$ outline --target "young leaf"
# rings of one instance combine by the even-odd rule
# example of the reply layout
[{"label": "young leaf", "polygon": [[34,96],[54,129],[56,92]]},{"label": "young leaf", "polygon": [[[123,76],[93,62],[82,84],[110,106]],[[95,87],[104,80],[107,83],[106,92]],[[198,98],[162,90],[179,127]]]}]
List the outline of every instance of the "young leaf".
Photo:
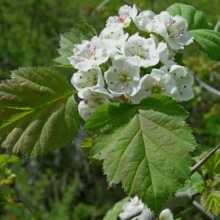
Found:
[{"label": "young leaf", "polygon": [[79,44],[83,41],[81,40],[90,40],[93,36],[97,35],[97,34],[94,28],[90,25],[86,23],[87,22],[83,20],[80,24],[78,24],[73,28],[69,30],[70,31],[61,35],[60,45],[60,49],[58,49],[58,50],[60,57],[56,58],[55,61],[63,65],[68,67],[69,65],[72,69],[72,67],[69,62],[68,57],[72,55],[73,53],[74,46],[75,44]]},{"label": "young leaf", "polygon": [[79,117],[76,103],[73,96],[74,92],[72,89],[71,84],[65,80],[61,74],[51,69],[41,67],[43,68],[21,68],[13,72],[11,79],[3,82],[0,86],[0,142],[1,146],[15,153],[21,152],[28,157],[34,157],[63,146],[73,139],[73,138],[77,133],[79,125]]},{"label": "young leaf", "polygon": [[216,216],[220,214],[220,191],[212,190],[210,191],[208,191],[203,194],[202,193],[201,199],[201,203],[205,209],[207,211],[211,213]]},{"label": "young leaf", "polygon": [[12,155],[0,154],[0,169],[1,169],[5,166],[11,163],[18,163],[20,162],[20,158],[16,156]]},{"label": "young leaf", "polygon": [[[129,121],[134,115],[138,111],[139,105],[133,105],[122,103],[111,103],[101,107],[96,111],[93,114],[88,120],[83,129],[93,132],[98,132],[107,129],[109,132],[111,128],[115,128],[129,122]],[[140,105],[144,109],[153,109],[153,110],[165,113],[169,115],[180,117],[184,119],[187,117],[187,113],[178,103],[168,96],[157,95],[152,98],[148,98],[143,100]]]},{"label": "young leaf", "polygon": [[199,30],[194,30],[190,31],[191,35],[194,37],[194,41],[202,51],[206,53],[209,57],[215,60],[220,60],[220,46],[219,48],[220,42],[220,32],[218,32],[214,30],[202,29],[197,29]]},{"label": "young leaf", "polygon": [[190,173],[190,160],[189,151],[193,150],[196,144],[194,139],[191,134],[191,130],[183,120],[183,118],[167,114],[162,109],[167,107],[161,103],[160,109],[157,104],[157,111],[153,109],[155,105],[151,105],[152,109],[148,109],[147,104],[143,103],[138,107],[136,105],[136,110],[128,123],[118,128],[111,133],[97,137],[94,141],[91,153],[94,159],[104,160],[103,168],[111,185],[121,182],[126,192],[132,195],[136,195],[154,211],[158,210],[168,197],[172,196],[188,177]]},{"label": "young leaf", "polygon": [[206,20],[205,15],[200,11],[198,11],[193,7],[192,6],[179,3],[176,3],[167,8],[167,10],[170,14],[174,16],[176,15],[180,15],[186,19],[188,24],[188,30],[205,29],[210,29],[210,27],[207,21]]}]

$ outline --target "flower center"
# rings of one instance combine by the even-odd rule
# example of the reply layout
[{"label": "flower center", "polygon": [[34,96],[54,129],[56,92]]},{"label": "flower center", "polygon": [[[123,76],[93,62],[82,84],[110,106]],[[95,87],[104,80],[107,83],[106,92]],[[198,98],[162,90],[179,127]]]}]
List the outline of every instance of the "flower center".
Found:
[{"label": "flower center", "polygon": [[124,73],[120,75],[119,78],[122,83],[125,83],[131,80],[131,78],[128,74]]}]

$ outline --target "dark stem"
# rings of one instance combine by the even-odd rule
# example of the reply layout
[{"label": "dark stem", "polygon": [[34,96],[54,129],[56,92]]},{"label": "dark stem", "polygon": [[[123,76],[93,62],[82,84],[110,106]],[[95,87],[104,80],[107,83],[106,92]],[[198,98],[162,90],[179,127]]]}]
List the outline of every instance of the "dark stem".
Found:
[{"label": "dark stem", "polygon": [[197,171],[211,156],[217,151],[220,146],[220,144],[218,145],[212,150],[202,159],[195,165],[191,168],[190,172],[190,176],[191,175]]},{"label": "dark stem", "polygon": [[13,185],[13,188],[15,191],[17,195],[20,202],[24,204],[24,205],[30,212],[34,213],[34,209],[33,208],[30,204],[25,198],[20,191],[17,186],[16,183]]},{"label": "dark stem", "polygon": [[215,220],[215,217],[210,213],[205,210],[198,202],[194,200],[192,203],[195,208],[197,209],[207,217],[207,220],[210,219],[211,220]]}]

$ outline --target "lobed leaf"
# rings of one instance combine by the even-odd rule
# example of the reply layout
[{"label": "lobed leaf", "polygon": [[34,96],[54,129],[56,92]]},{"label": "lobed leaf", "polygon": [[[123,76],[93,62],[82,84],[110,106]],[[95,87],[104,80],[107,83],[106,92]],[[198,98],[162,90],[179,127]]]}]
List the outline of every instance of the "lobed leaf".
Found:
[{"label": "lobed leaf", "polygon": [[212,191],[208,191],[203,194],[202,193],[201,199],[201,203],[207,212],[209,212],[216,216],[220,214],[220,191],[214,190],[210,190]]},{"label": "lobed leaf", "polygon": [[138,105],[133,105],[122,103],[110,103],[103,106],[96,110],[93,114],[87,121],[83,129],[93,132],[98,132],[104,130],[110,131],[110,130],[123,125],[129,122],[129,121],[138,110],[139,107],[146,110],[153,109],[153,110],[165,113],[169,115],[180,117],[184,119],[186,118],[188,114],[183,107],[179,105],[176,101],[171,98],[167,96],[159,95],[153,96],[155,97],[145,99]]},{"label": "lobed leaf", "polygon": [[79,123],[79,117],[76,103],[73,96],[74,92],[72,89],[71,84],[68,82],[57,72],[48,68],[21,68],[13,72],[12,73],[12,78],[0,84],[0,143],[2,147],[6,148],[13,153],[22,153],[29,157],[33,157],[44,154],[49,151],[57,149],[71,141],[78,131]]},{"label": "lobed leaf", "polygon": [[200,29],[196,30],[190,31],[191,34],[194,38],[194,42],[198,45],[199,49],[206,53],[209,57],[215,60],[220,60],[220,46],[219,48],[220,42],[220,32],[218,32],[214,30],[203,29]]},{"label": "lobed leaf", "polygon": [[79,44],[83,41],[81,40],[90,40],[92,37],[97,35],[97,34],[94,28],[90,25],[86,23],[87,22],[83,20],[73,28],[68,31],[68,32],[61,35],[60,43],[60,47],[58,50],[60,57],[56,58],[55,60],[56,62],[68,67],[69,65],[72,69],[72,67],[69,62],[68,57],[72,55],[75,44]]},{"label": "lobed leaf", "polygon": [[[133,115],[129,122],[117,128],[109,134],[104,134],[98,137],[94,140],[91,152],[92,157],[99,160],[104,160],[103,165],[104,171],[107,176],[108,180],[111,184],[122,182],[125,191],[132,195],[136,195],[154,211],[159,210],[168,197],[172,196],[190,175],[190,161],[189,151],[193,150],[196,144],[194,139],[191,134],[191,130],[181,117],[165,113],[166,106],[161,101],[161,105],[157,104],[157,110],[154,110],[154,105],[152,104],[152,109],[148,108],[147,100],[135,107],[137,111],[133,111]],[[124,111],[124,115],[128,114]]]},{"label": "lobed leaf", "polygon": [[189,5],[178,3],[176,3],[167,8],[167,10],[171,15],[176,16],[174,15],[179,15],[183,17],[187,20],[188,26],[188,30],[205,29],[210,29],[210,27],[207,21],[205,16],[202,12],[197,10],[193,7]]}]

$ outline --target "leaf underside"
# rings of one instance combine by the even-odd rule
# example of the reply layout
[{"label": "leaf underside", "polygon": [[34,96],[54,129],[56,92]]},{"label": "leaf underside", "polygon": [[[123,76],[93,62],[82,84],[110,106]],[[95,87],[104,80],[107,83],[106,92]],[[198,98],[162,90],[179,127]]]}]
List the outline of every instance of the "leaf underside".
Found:
[{"label": "leaf underside", "polygon": [[59,148],[70,142],[77,133],[79,125],[79,117],[76,104],[73,95],[74,92],[71,87],[71,84],[64,79],[59,73],[51,69],[42,67],[43,68],[21,68],[13,72],[10,80],[5,81],[0,84],[0,143],[2,147],[6,148],[13,153],[22,153],[28,157],[35,157]]}]

